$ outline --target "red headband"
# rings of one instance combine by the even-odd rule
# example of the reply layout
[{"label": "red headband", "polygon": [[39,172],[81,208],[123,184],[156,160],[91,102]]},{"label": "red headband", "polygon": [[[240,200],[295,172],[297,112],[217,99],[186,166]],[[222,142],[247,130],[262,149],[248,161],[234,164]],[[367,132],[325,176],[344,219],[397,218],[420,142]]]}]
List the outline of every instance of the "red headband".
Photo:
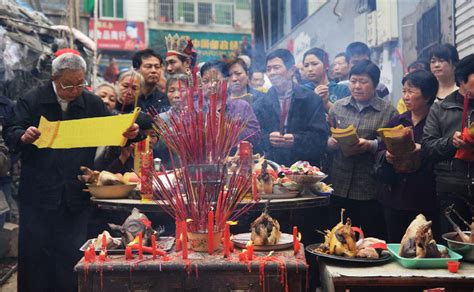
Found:
[{"label": "red headband", "polygon": [[68,53],[72,53],[72,54],[80,56],[80,55],[79,51],[75,50],[76,49],[64,48],[66,49],[61,49],[57,51],[56,51],[54,55],[57,57],[58,57],[63,54]]}]

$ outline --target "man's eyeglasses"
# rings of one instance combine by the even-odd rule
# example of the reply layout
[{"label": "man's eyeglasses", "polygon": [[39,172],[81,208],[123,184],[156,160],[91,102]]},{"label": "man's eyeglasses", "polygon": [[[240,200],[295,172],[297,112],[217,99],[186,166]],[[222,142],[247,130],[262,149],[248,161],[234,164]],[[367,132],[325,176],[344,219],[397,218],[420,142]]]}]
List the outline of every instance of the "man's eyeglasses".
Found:
[{"label": "man's eyeglasses", "polygon": [[76,88],[82,90],[87,86],[88,86],[88,84],[86,80],[83,84],[77,85],[64,86],[59,80],[59,83],[61,87],[63,90],[67,90],[71,91]]}]

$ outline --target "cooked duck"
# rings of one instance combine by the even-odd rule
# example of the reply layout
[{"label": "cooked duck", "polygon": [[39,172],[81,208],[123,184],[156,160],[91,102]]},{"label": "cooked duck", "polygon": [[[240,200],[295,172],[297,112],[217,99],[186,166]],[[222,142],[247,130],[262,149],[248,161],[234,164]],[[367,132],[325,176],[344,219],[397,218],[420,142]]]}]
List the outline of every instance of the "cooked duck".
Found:
[{"label": "cooked duck", "polygon": [[437,247],[436,242],[433,238],[431,228],[432,222],[426,220],[425,215],[419,214],[410,224],[406,231],[406,232],[402,239],[399,251],[399,255],[403,257],[412,258],[421,258],[430,257],[432,258],[447,257],[447,250],[439,251]]},{"label": "cooked duck", "polygon": [[281,235],[279,222],[275,219],[269,216],[266,210],[255,220],[255,221],[251,223],[251,239],[255,245],[272,245],[277,244],[279,240]]}]

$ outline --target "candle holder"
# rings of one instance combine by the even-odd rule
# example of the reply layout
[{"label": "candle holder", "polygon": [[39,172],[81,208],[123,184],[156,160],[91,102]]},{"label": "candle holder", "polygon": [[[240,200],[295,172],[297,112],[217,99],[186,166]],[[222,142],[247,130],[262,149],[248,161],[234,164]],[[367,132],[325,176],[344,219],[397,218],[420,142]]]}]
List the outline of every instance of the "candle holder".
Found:
[{"label": "candle holder", "polygon": [[[207,231],[197,232],[192,232],[188,231],[188,247],[192,249],[193,251],[198,252],[207,252],[208,250],[208,235]],[[214,249],[216,250],[220,247],[222,236],[222,231],[218,231],[217,233],[215,230],[214,235]]]}]

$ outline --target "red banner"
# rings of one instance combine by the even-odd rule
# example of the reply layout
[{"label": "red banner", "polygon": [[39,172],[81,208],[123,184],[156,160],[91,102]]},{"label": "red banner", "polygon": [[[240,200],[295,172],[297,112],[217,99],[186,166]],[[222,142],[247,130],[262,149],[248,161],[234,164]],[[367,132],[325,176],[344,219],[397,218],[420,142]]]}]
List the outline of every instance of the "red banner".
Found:
[{"label": "red banner", "polygon": [[[145,31],[143,22],[122,21],[112,20],[99,20],[97,24],[97,45],[98,49],[120,50],[127,51],[143,50],[145,47]],[[94,40],[94,21],[92,18],[89,23],[89,36]]]}]

